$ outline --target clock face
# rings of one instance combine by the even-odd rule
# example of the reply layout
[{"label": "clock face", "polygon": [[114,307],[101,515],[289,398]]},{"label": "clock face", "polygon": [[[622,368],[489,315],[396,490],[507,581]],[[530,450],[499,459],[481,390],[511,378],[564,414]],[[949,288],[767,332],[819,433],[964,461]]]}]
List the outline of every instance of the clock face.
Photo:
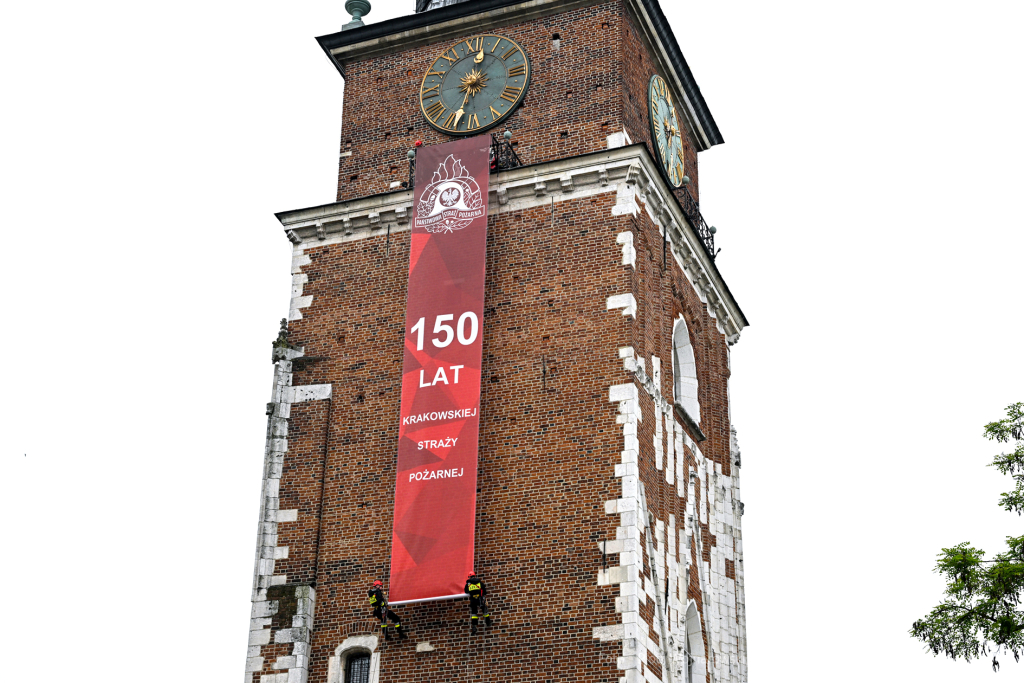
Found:
[{"label": "clock face", "polygon": [[476,134],[494,126],[507,119],[522,102],[528,88],[530,77],[530,63],[521,46],[505,37],[496,35],[477,35],[448,47],[428,68],[420,89],[420,107],[431,126],[450,135]]},{"label": "clock face", "polygon": [[667,84],[660,76],[656,75],[650,80],[649,95],[650,116],[654,143],[657,148],[656,154],[673,187],[679,187],[683,181],[685,167],[682,134],[679,123],[679,117]]}]

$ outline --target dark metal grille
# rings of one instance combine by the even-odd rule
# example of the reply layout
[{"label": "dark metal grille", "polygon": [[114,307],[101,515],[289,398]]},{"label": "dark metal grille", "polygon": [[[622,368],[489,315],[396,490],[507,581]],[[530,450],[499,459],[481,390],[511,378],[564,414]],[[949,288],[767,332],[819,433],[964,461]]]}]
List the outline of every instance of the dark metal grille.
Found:
[{"label": "dark metal grille", "polygon": [[370,661],[370,654],[357,654],[351,656],[347,659],[346,668],[345,683],[369,683]]},{"label": "dark metal grille", "polygon": [[491,172],[498,172],[522,166],[522,162],[512,145],[510,141],[492,134],[492,141],[490,155],[490,168]]},{"label": "dark metal grille", "polygon": [[[522,162],[511,143],[511,141],[491,134],[492,142],[490,152],[490,169],[492,173],[511,169],[522,166]],[[415,184],[415,171],[416,163],[415,150],[409,155],[409,179],[407,183],[403,183],[403,189],[413,188]]]},{"label": "dark metal grille", "polygon": [[699,210],[699,205],[689,192],[687,188],[683,186],[682,190],[683,196],[680,202],[683,211],[695,229],[705,251],[712,260],[716,259],[717,254],[714,243],[714,236]]}]

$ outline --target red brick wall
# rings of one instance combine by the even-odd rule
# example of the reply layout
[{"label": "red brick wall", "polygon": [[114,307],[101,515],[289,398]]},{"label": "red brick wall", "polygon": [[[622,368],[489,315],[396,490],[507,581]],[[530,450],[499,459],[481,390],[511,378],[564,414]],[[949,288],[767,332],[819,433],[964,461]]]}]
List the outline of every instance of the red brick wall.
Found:
[{"label": "red brick wall", "polygon": [[[657,70],[630,14],[616,1],[524,23],[493,27],[486,32],[505,35],[521,44],[530,56],[532,72],[530,89],[520,109],[491,133],[509,128],[523,163],[537,163],[606,149],[608,135],[626,128],[634,142],[645,142],[652,151],[648,101],[648,83]],[[424,72],[442,50],[456,40],[444,41],[366,60],[345,63],[345,107],[341,143],[340,157],[337,200],[342,201],[389,191],[391,182],[408,180],[408,151],[418,139],[428,146],[450,139],[429,126],[420,111],[418,95]],[[698,199],[697,149],[684,129],[686,172],[691,179],[690,192]],[[552,36],[560,35],[560,49],[553,48]],[[681,108],[681,94],[675,93],[675,100]]]},{"label": "red brick wall", "polygon": [[[619,518],[604,513],[604,502],[621,497],[621,482],[613,476],[624,442],[615,404],[608,403],[608,386],[629,382],[615,349],[632,345],[640,358],[657,354],[663,361],[662,395],[670,396],[672,324],[682,310],[694,338],[700,385],[704,454],[729,469],[725,340],[671,257],[663,272],[659,234],[647,215],[612,217],[615,194],[608,194],[562,202],[547,206],[492,217],[489,222],[477,527],[477,567],[493,591],[494,632],[469,640],[467,601],[429,603],[396,609],[417,640],[432,642],[436,652],[416,654],[412,644],[389,648],[383,660],[381,681],[435,681],[484,673],[490,681],[555,680],[617,681],[621,643],[593,640],[592,628],[620,623],[614,602],[619,587],[597,587],[596,576],[601,564],[597,541],[614,538]],[[326,681],[327,660],[349,632],[363,630],[369,615],[365,593],[372,579],[388,575],[410,233],[379,237],[307,249],[305,294],[314,297],[303,318],[290,324],[291,340],[322,361],[295,365],[293,385],[334,384],[327,463],[310,682]],[[293,405],[281,492],[281,509],[299,508],[299,522],[283,525],[278,544],[291,548],[275,573],[288,573],[290,584],[311,581],[310,563],[315,546],[327,400]],[[654,404],[641,388],[641,475],[650,509],[660,521],[673,514],[682,527],[686,503],[654,467]],[[639,302],[636,320],[605,310],[606,298],[632,291]],[[634,233],[636,268],[623,266],[615,235],[628,230]],[[691,575],[688,597],[701,601],[695,575]],[[653,628],[653,603],[642,612]],[[713,541],[705,527],[705,552]]]},{"label": "red brick wall", "polygon": [[280,510],[298,510],[298,521],[278,525],[278,546],[289,546],[289,557],[275,561],[275,572],[288,575],[290,583],[310,583],[315,580],[316,550],[323,467],[325,428],[329,404],[325,401],[297,403],[292,406],[288,437],[288,454],[284,460],[279,500]]},{"label": "red brick wall", "polygon": [[[484,32],[504,35],[520,43],[528,54],[532,67],[531,85],[520,109],[492,132],[512,131],[519,155],[527,165],[606,149],[608,135],[622,130],[621,89],[623,69],[620,40],[623,11],[620,2],[609,2],[515,25],[495,26]],[[341,158],[339,170],[338,201],[387,192],[391,182],[408,180],[407,153],[418,139],[428,146],[451,139],[430,127],[420,111],[418,96],[424,73],[442,51],[456,40],[450,40],[345,65],[345,109],[340,152],[352,154]],[[555,51],[552,41],[553,34],[560,34],[560,48]]]},{"label": "red brick wall", "polygon": [[[601,560],[596,541],[614,537],[617,518],[604,514],[604,502],[622,495],[613,471],[623,444],[606,388],[623,380],[615,349],[626,344],[629,321],[605,310],[604,300],[628,286],[615,239],[624,219],[610,220],[613,195],[556,204],[554,233],[549,206],[490,219],[489,228],[477,530],[477,567],[493,591],[494,634],[469,641],[467,601],[449,601],[397,608],[417,641],[429,640],[438,651],[417,656],[412,645],[388,649],[382,681],[448,680],[453,670],[468,678],[483,670],[492,681],[583,677],[589,681],[616,681],[621,643],[600,644],[592,638],[592,627],[618,623],[613,604],[618,588],[595,585]],[[310,681],[324,681],[328,658],[343,639],[346,625],[368,618],[365,592],[371,580],[388,574],[409,239],[407,232],[391,236],[390,256],[382,237],[309,250],[305,294],[314,297],[302,320],[291,322],[292,339],[310,355],[328,358],[294,373],[294,385],[334,382],[333,415]]]}]

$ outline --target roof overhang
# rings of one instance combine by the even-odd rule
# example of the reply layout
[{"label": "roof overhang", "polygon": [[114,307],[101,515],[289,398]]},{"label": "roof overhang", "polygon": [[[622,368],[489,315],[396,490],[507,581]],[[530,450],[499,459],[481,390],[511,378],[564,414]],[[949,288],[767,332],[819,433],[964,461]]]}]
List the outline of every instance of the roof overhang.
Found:
[{"label": "roof overhang", "polygon": [[[346,62],[362,60],[404,49],[460,36],[482,27],[492,26],[496,23],[517,23],[564,12],[573,8],[600,4],[606,0],[474,0],[318,37],[317,41],[344,78]],[[662,10],[657,0],[622,0],[636,18],[644,41],[683,100],[686,123],[700,152],[724,141]]]}]

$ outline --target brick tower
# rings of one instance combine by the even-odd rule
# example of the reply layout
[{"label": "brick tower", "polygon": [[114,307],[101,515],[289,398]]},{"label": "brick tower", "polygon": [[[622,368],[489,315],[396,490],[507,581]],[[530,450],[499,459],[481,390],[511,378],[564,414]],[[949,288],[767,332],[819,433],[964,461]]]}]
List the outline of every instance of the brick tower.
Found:
[{"label": "brick tower", "polygon": [[[277,214],[292,248],[293,287],[287,322],[273,348],[274,381],[268,426],[245,683],[415,683],[448,681],[735,682],[747,681],[739,453],[730,416],[730,350],[747,322],[715,264],[714,235],[699,211],[697,154],[723,140],[657,0],[420,0],[410,16],[363,25],[364,1],[348,0],[356,18],[340,32],[317,39],[344,79],[346,93],[336,202]],[[479,383],[478,416],[478,443],[469,454],[476,473],[469,562],[486,581],[493,625],[471,634],[467,598],[450,595],[392,605],[411,637],[386,640],[366,600],[372,581],[396,576],[396,485],[408,474],[398,460],[414,331],[406,317],[412,264],[419,256],[416,227],[423,214],[420,180],[409,168],[436,146],[472,136],[490,147],[489,170],[476,177],[484,194],[485,264],[479,332],[481,361],[468,381]],[[455,312],[460,339],[478,339],[474,320]],[[425,478],[441,477],[429,463],[419,469]]]}]

